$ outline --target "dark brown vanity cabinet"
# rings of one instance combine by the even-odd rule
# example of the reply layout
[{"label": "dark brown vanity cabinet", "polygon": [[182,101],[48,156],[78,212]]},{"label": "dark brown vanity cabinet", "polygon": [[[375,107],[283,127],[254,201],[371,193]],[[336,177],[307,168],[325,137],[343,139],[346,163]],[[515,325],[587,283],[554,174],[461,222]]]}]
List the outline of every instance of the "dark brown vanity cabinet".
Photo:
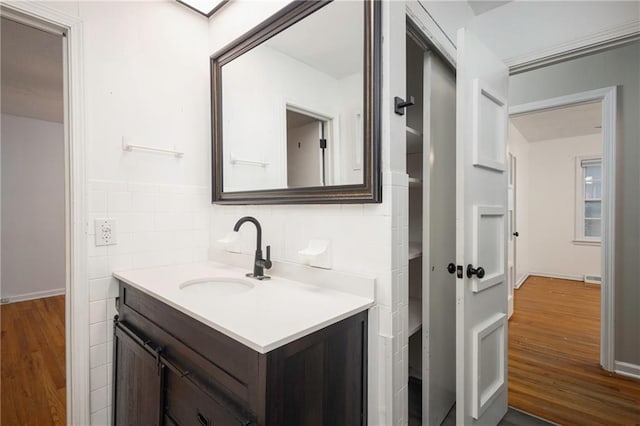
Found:
[{"label": "dark brown vanity cabinet", "polygon": [[114,323],[113,414],[114,425],[196,425],[200,426],[255,425],[366,425],[367,325],[367,312],[362,312],[264,354],[259,353],[127,284],[121,283],[118,305],[119,314]]}]

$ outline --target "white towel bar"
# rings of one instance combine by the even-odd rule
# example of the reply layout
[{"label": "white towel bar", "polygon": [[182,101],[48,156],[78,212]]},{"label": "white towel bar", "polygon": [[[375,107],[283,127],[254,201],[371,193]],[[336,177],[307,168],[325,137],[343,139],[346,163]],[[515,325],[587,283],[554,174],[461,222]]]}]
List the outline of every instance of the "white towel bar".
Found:
[{"label": "white towel bar", "polygon": [[171,154],[178,158],[182,158],[184,156],[184,152],[179,151],[153,147],[141,145],[131,144],[126,143],[123,139],[123,144],[122,146],[123,150],[130,152],[134,150],[140,150],[144,151]]},{"label": "white towel bar", "polygon": [[248,160],[240,159],[236,157],[232,154],[230,154],[230,160],[231,164],[240,164],[256,166],[262,167],[266,167],[270,163],[262,161]]}]

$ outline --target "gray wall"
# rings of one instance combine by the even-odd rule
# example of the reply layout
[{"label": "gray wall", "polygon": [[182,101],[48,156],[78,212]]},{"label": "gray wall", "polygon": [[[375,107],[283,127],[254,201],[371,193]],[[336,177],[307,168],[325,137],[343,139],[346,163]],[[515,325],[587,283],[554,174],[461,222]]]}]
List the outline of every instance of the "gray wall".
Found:
[{"label": "gray wall", "polygon": [[617,361],[640,364],[640,280],[640,191],[640,42],[636,41],[621,47],[512,76],[510,82],[510,104],[515,105],[584,91],[618,85],[620,115],[621,119],[618,159],[618,178],[616,184],[616,220],[615,311],[615,356]]},{"label": "gray wall", "polygon": [[65,193],[64,138],[63,124],[30,118],[1,114],[1,203],[2,209],[1,228],[2,270],[0,292],[1,298],[19,299],[30,299],[64,293],[66,272],[65,253]]},{"label": "gray wall", "polygon": [[66,281],[65,200],[65,146],[63,123],[64,109],[63,86],[63,36],[52,34],[2,18],[0,28],[0,75],[0,146],[1,254],[0,297],[13,301],[43,297],[64,293]]}]

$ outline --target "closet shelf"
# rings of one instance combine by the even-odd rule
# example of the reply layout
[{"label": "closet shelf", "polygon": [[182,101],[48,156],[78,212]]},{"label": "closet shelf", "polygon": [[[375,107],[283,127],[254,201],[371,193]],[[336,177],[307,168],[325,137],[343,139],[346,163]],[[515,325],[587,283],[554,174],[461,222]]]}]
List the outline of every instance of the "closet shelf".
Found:
[{"label": "closet shelf", "polygon": [[417,298],[409,298],[409,337],[421,329],[422,325],[422,312],[421,299]]},{"label": "closet shelf", "polygon": [[410,242],[409,244],[409,248],[408,259],[410,260],[422,257],[422,244],[419,242]]},{"label": "closet shelf", "polygon": [[420,153],[423,151],[422,146],[422,141],[423,137],[422,133],[416,129],[406,126],[406,133],[407,153]]},{"label": "closet shelf", "polygon": [[411,177],[408,178],[409,187],[412,188],[418,188],[422,187],[423,182],[422,179]]}]

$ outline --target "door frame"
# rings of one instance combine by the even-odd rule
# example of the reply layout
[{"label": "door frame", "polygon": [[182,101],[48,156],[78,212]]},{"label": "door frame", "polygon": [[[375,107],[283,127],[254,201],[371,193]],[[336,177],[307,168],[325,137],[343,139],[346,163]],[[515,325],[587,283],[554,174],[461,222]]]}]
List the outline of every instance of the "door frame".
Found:
[{"label": "door frame", "polygon": [[65,315],[66,375],[66,424],[90,424],[89,393],[89,320],[88,303],[89,297],[87,273],[86,228],[86,179],[85,172],[86,162],[84,141],[85,129],[84,113],[83,34],[82,22],[79,18],[51,8],[40,2],[9,2],[1,3],[0,15],[36,28],[45,29],[54,29],[63,33],[67,45],[63,46],[64,64],[64,110],[65,156],[66,252]]},{"label": "door frame", "polygon": [[[282,178],[285,185],[286,185],[288,178],[287,149],[288,151],[287,126],[287,119],[286,115],[287,111],[292,111],[303,114],[328,123],[327,127],[328,131],[325,132],[325,138],[332,142],[326,147],[325,181],[327,185],[331,185],[340,179],[334,167],[333,163],[340,165],[341,163],[339,151],[340,151],[340,139],[339,135],[340,121],[339,113],[334,112],[324,111],[317,107],[310,107],[298,101],[291,99],[284,99],[283,130],[283,139],[285,142],[282,148],[283,167]],[[338,171],[341,168],[337,167]]]},{"label": "door frame", "polygon": [[[511,190],[511,201],[508,193],[508,199],[507,212],[511,211],[511,215],[509,223],[507,246],[507,264],[509,288],[508,295],[508,318],[509,320],[514,312],[514,292],[516,288],[517,264],[517,237],[513,234],[518,232],[517,227],[517,156],[509,150],[507,151],[508,171],[508,190]],[[512,256],[512,269],[509,267],[509,256]],[[512,208],[508,209],[510,205]]]},{"label": "door frame", "polygon": [[601,255],[602,273],[601,294],[600,364],[606,371],[614,371],[615,357],[615,330],[614,326],[615,308],[615,207],[616,200],[615,185],[617,176],[616,163],[616,155],[618,144],[617,119],[617,86],[613,86],[512,106],[509,110],[509,115],[519,114],[563,107],[583,103],[600,101],[602,108],[602,171],[603,175],[602,224]]}]

